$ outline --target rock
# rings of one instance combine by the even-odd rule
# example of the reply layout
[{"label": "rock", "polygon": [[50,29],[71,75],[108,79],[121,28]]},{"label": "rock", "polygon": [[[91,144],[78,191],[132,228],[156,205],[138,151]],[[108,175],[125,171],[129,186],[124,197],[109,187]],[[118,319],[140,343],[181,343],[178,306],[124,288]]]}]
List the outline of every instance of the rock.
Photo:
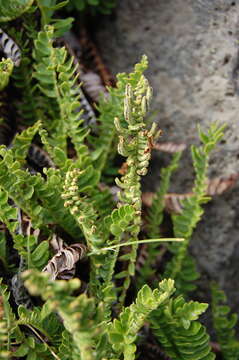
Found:
[{"label": "rock", "polygon": [[[188,148],[185,153],[171,188],[172,191],[184,192],[191,189],[193,174],[189,149],[191,144],[198,142],[197,131],[197,124],[205,128],[213,121],[228,124],[225,136],[213,154],[209,171],[211,176],[228,176],[239,172],[239,57],[238,46],[239,32],[238,21],[239,1],[219,0],[125,0],[120,1],[114,17],[102,20],[97,31],[96,38],[105,62],[114,74],[124,71],[130,71],[135,63],[139,61],[142,54],[146,54],[149,59],[149,69],[146,75],[154,88],[154,99],[152,105],[152,113],[156,112],[155,118],[163,132],[162,141],[172,141],[187,144]],[[238,182],[234,189],[215,199],[205,207],[206,212],[192,239],[192,252],[196,256],[203,278],[216,279],[227,292],[230,302],[236,310],[239,299],[239,293],[237,289],[239,245],[239,234],[238,230],[239,208],[238,202],[239,188]],[[158,174],[160,166],[164,163],[164,155],[155,155],[152,168],[152,173],[148,182],[148,190],[152,190],[152,177],[156,188],[159,178]],[[202,285],[206,290],[207,280]]]}]

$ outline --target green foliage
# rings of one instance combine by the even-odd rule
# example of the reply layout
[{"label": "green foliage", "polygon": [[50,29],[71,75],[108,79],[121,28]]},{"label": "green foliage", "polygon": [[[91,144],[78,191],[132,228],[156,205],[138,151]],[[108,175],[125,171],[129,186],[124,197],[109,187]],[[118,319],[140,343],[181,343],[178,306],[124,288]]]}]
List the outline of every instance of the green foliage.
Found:
[{"label": "green foliage", "polygon": [[195,174],[195,178],[192,197],[187,198],[181,202],[183,210],[181,214],[172,216],[175,237],[182,237],[186,240],[181,244],[172,244],[170,247],[171,252],[174,254],[172,260],[167,265],[166,271],[164,276],[175,279],[176,287],[179,293],[186,293],[194,290],[195,286],[192,282],[198,278],[198,274],[195,267],[195,261],[188,253],[188,247],[190,239],[197,224],[200,220],[203,214],[202,204],[206,203],[210,199],[206,196],[207,180],[207,172],[209,161],[209,155],[223,135],[224,126],[220,126],[216,124],[212,124],[207,133],[205,133],[199,129],[199,135],[202,145],[198,147],[192,146],[191,150]]},{"label": "green foliage", "polygon": [[0,22],[4,22],[12,20],[18,17],[28,10],[32,6],[33,2],[33,0],[1,0],[0,3]]},{"label": "green foliage", "polygon": [[101,97],[99,104],[97,108],[100,114],[99,117],[99,138],[93,138],[92,144],[95,150],[92,156],[95,162],[95,166],[100,170],[105,170],[105,167],[109,162],[112,157],[112,153],[115,154],[116,150],[115,142],[117,134],[114,123],[115,118],[119,119],[120,122],[124,123],[124,106],[125,88],[128,83],[135,86],[140,79],[144,72],[147,68],[148,64],[147,58],[143,56],[140,63],[136,64],[133,72],[129,74],[123,73],[117,75],[117,83],[115,88],[109,88],[109,95],[107,98]]},{"label": "green foliage", "polygon": [[218,342],[219,342],[224,360],[233,360],[239,358],[239,342],[235,335],[235,325],[237,324],[238,318],[237,314],[234,313],[230,314],[231,310],[227,304],[226,306],[227,299],[225,293],[219,289],[218,285],[214,283],[211,287],[212,301],[212,307],[213,323],[216,333]]},{"label": "green foliage", "polygon": [[47,24],[42,32],[39,33],[35,44],[34,58],[36,62],[35,67],[35,72],[33,76],[38,80],[38,87],[44,95],[52,101],[53,109],[53,117],[48,124],[44,124],[51,132],[50,144],[61,149],[66,153],[67,138],[70,136],[79,157],[83,160],[87,153],[87,149],[83,142],[88,133],[87,129],[83,125],[83,120],[78,110],[81,105],[78,99],[79,97],[77,90],[79,89],[77,82],[78,75],[75,75],[76,68],[73,63],[73,58],[67,59],[67,52],[65,48],[53,48],[54,27]]},{"label": "green foliage", "polygon": [[2,59],[0,63],[0,91],[1,91],[8,85],[9,79],[12,73],[13,69],[13,61],[9,58],[7,59]]},{"label": "green foliage", "polygon": [[[149,238],[160,238],[160,226],[163,220],[163,214],[165,206],[165,196],[168,191],[170,183],[170,179],[173,172],[177,169],[181,155],[181,152],[179,152],[174,154],[172,159],[170,163],[167,167],[161,169],[161,174],[160,172],[161,179],[160,186],[155,195],[153,199],[152,204],[148,212],[147,221],[147,231]],[[153,243],[148,245],[147,252],[147,257],[144,262],[143,266],[140,269],[140,275],[138,279],[138,285],[141,286],[148,281],[153,272],[152,267],[155,263],[156,260],[159,253],[159,244]]]},{"label": "green foliage", "polygon": [[152,311],[158,308],[163,307],[175,290],[173,281],[169,279],[170,280],[163,280],[159,285],[159,289],[152,290],[146,285],[144,285],[137,295],[135,302],[130,306],[125,308],[120,315],[119,319],[115,319],[109,327],[109,339],[113,346],[113,348],[118,354],[118,358],[122,352],[125,360],[130,360],[135,358],[134,355],[136,351],[135,341],[139,331]]},{"label": "green foliage", "polygon": [[211,351],[209,344],[209,337],[206,333],[205,329],[197,320],[200,314],[204,312],[209,305],[192,301],[187,304],[181,295],[175,299],[171,299],[165,307],[161,308],[160,307],[152,313],[151,322],[155,334],[160,344],[168,356],[173,360],[187,360],[191,359],[198,360],[202,359],[205,360],[212,360],[216,358]]},{"label": "green foliage", "polygon": [[[15,121],[9,146],[0,146],[0,259],[3,266],[3,279],[0,284],[0,359],[23,358],[30,360],[38,359],[79,360],[133,360],[138,356],[137,349],[138,335],[151,326],[164,353],[173,359],[214,360],[208,344],[209,338],[205,329],[197,320],[207,308],[207,304],[184,300],[182,294],[193,289],[195,276],[194,261],[187,253],[190,237],[203,212],[201,204],[205,202],[206,176],[209,153],[221,137],[223,128],[212,125],[207,134],[200,132],[202,147],[192,149],[196,178],[192,197],[184,201],[182,214],[173,216],[174,233],[177,238],[185,238],[184,242],[168,246],[173,255],[166,269],[165,278],[154,290],[146,284],[150,268],[157,255],[157,245],[150,245],[148,257],[141,271],[141,280],[136,280],[135,271],[138,245],[143,242],[155,244],[160,238],[159,228],[163,217],[164,197],[168,189],[171,175],[176,168],[181,154],[175,154],[170,165],[161,172],[161,186],[154,199],[145,224],[142,209],[141,179],[147,172],[154,140],[159,134],[155,123],[149,128],[145,120],[152,92],[144,73],[149,63],[145,55],[131,74],[118,74],[116,88],[108,88],[108,96],[102,97],[97,106],[99,115],[92,131],[84,119],[88,114],[83,103],[78,70],[75,60],[55,38],[69,29],[72,19],[60,19],[64,5],[75,6],[81,11],[88,4],[93,9],[106,13],[115,5],[115,1],[88,0],[77,1],[40,0],[32,1],[1,1],[0,8],[0,20],[6,21],[21,17],[8,26],[12,39],[1,30],[14,51],[9,52],[6,43],[2,45],[5,57],[0,64],[0,90],[8,91],[7,85],[14,66],[11,82],[13,106],[17,114],[15,119],[6,114],[7,120]],[[226,341],[236,349],[230,318],[226,321],[228,332],[222,335],[220,311],[215,318],[215,326],[218,330],[222,348],[229,353]],[[47,263],[61,270],[61,280],[52,280],[45,268]],[[115,180],[109,174],[122,159],[120,177]],[[80,267],[70,258],[71,250],[75,255],[79,251]],[[112,195],[115,182],[119,189],[117,196]],[[133,280],[139,285],[140,291],[134,291]],[[84,260],[81,255],[82,247],[86,248]],[[74,262],[69,270],[65,263]],[[146,233],[152,239],[143,240]],[[3,282],[9,283],[9,290]],[[213,306],[218,309],[216,301]]]},{"label": "green foliage", "polygon": [[37,4],[38,7],[41,13],[41,24],[43,29],[45,25],[53,24],[52,25],[54,26],[55,32],[54,31],[55,36],[61,36],[67,31],[71,28],[71,23],[72,25],[73,18],[59,19],[54,19],[52,18],[55,12],[65,6],[68,2],[68,0],[64,1],[54,0],[36,0]]}]

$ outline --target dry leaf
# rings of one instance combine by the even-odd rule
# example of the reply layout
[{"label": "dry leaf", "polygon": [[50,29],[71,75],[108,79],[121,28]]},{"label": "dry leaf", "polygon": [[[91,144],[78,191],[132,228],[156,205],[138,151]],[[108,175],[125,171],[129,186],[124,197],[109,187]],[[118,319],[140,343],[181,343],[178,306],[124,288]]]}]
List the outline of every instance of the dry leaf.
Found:
[{"label": "dry leaf", "polygon": [[178,144],[171,142],[166,142],[162,143],[156,143],[153,148],[157,150],[169,153],[181,152],[181,151],[185,150],[186,146],[186,144],[180,143],[182,144]]},{"label": "dry leaf", "polygon": [[45,151],[40,147],[34,144],[31,144],[31,145],[28,152],[28,156],[29,160],[33,162],[36,165],[41,168],[45,167],[49,168],[51,167],[55,168],[55,164],[54,163],[51,159],[46,151]]},{"label": "dry leaf", "polygon": [[[207,195],[210,196],[220,195],[234,186],[239,178],[239,174],[233,174],[228,177],[215,178],[208,181]],[[181,201],[192,196],[194,194],[191,192],[183,194],[172,193],[165,194],[165,210],[170,213],[174,213],[179,214],[182,212],[182,206]],[[142,201],[145,206],[150,207],[152,203],[155,193],[151,192],[146,192],[142,194]]]},{"label": "dry leaf", "polygon": [[86,246],[82,244],[78,243],[67,246],[64,244],[62,239],[58,237],[54,234],[51,244],[55,251],[57,252],[44,268],[42,271],[47,272],[51,275],[51,280],[60,279],[67,280],[73,277],[75,273],[76,264],[79,260],[83,258],[86,252]]}]

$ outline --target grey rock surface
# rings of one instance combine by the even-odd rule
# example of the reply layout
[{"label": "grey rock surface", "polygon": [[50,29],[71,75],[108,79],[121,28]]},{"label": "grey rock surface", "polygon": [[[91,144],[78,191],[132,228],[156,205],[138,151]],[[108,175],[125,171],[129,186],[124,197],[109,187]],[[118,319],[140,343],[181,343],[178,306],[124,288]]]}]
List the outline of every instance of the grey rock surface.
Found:
[{"label": "grey rock surface", "polygon": [[[130,71],[143,53],[149,57],[149,69],[147,75],[154,89],[154,99],[151,107],[156,113],[155,118],[163,131],[162,141],[185,142],[188,146],[172,186],[171,191],[184,192],[191,189],[193,174],[190,155],[190,145],[197,142],[197,123],[206,128],[213,120],[228,124],[224,138],[212,156],[210,171],[210,176],[226,176],[239,172],[239,0],[121,0],[113,18],[101,22],[96,34],[98,45],[106,63],[114,74],[124,71]],[[216,279],[227,292],[230,302],[238,311],[239,293],[239,183],[235,188],[222,196],[216,198],[207,206],[204,218],[196,230],[192,242],[192,251],[196,257],[204,278]],[[158,172],[164,161],[164,155],[156,155],[153,161],[152,174],[148,183],[152,184],[152,177],[155,189],[159,179]],[[201,287],[207,287],[206,279]]]}]

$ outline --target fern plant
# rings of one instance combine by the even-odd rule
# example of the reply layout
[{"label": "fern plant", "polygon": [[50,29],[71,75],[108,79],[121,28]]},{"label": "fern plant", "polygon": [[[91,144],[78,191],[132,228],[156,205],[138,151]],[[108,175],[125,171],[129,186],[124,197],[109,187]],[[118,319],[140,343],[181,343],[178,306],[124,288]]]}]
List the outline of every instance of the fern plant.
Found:
[{"label": "fern plant", "polygon": [[[172,359],[192,360],[214,359],[206,330],[197,319],[207,308],[207,304],[187,300],[182,296],[192,289],[195,276],[187,250],[191,234],[202,214],[201,204],[206,201],[205,184],[209,153],[222,135],[223,127],[211,126],[208,134],[199,132],[203,145],[192,150],[196,176],[193,197],[183,203],[183,214],[173,216],[175,238],[161,238],[160,227],[163,218],[164,200],[172,173],[177,167],[181,154],[175,154],[170,165],[162,170],[160,187],[145,220],[142,205],[141,178],[147,174],[154,142],[161,134],[155,123],[148,125],[145,119],[153,92],[143,73],[149,64],[145,55],[131,74],[118,74],[116,88],[108,88],[108,96],[100,98],[96,108],[99,115],[93,129],[88,119],[95,113],[86,102],[80,87],[79,70],[75,60],[56,38],[69,28],[72,18],[60,19],[60,14],[67,1],[46,0],[26,1],[9,1],[0,3],[0,18],[5,24],[2,34],[11,47],[2,45],[5,57],[0,64],[0,90],[8,93],[13,90],[15,98],[13,104],[17,119],[9,146],[0,145],[0,260],[3,270],[0,286],[0,359],[25,358],[29,360],[39,359],[82,360],[133,360],[139,356],[138,341],[150,326],[162,352]],[[163,280],[155,279],[154,289],[147,285],[150,269],[157,256],[159,241],[164,241],[173,256],[166,268]],[[140,243],[146,243],[149,249],[149,257],[141,271],[139,281],[134,270]],[[92,6],[100,6],[102,12],[113,6],[113,2],[87,1]],[[108,176],[108,167],[115,167],[120,163],[121,169],[116,179]],[[118,191],[117,197],[111,193],[116,184]],[[82,9],[86,1],[76,3]],[[9,116],[3,112],[3,123]],[[133,287],[136,279],[138,291]],[[16,32],[15,25],[21,28]]]}]

